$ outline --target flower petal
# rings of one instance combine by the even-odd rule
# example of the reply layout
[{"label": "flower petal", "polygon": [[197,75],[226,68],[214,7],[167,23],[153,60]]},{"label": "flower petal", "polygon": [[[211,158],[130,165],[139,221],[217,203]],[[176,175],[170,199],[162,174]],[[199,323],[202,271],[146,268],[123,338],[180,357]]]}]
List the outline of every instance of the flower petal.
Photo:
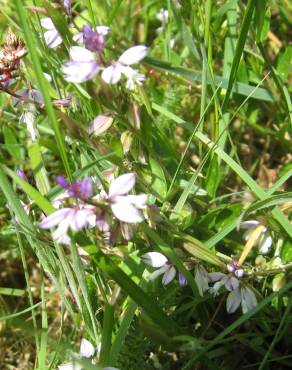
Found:
[{"label": "flower petal", "polygon": [[209,275],[205,269],[205,268],[199,265],[199,266],[196,267],[195,279],[199,292],[200,296],[203,296],[204,292],[208,290]]},{"label": "flower petal", "polygon": [[124,197],[120,197],[118,202],[111,204],[111,208],[113,213],[118,220],[128,223],[138,223],[143,221],[144,217],[140,210],[138,209],[133,205],[124,200],[121,199]]},{"label": "flower petal", "polygon": [[137,45],[139,46],[135,46],[128,49],[120,56],[119,61],[121,64],[128,65],[134,64],[140,61],[146,56],[147,52],[147,47],[143,45]]},{"label": "flower petal", "polygon": [[259,239],[258,244],[259,250],[262,254],[266,254],[270,251],[272,244],[273,241],[271,235],[270,236],[267,232],[263,234],[262,234]]},{"label": "flower petal", "polygon": [[62,39],[60,35],[56,29],[52,29],[45,32],[44,35],[45,41],[48,47],[50,48],[54,48],[56,47],[62,43]]},{"label": "flower petal", "polygon": [[102,134],[112,125],[113,121],[113,117],[105,115],[98,115],[91,123],[88,129],[89,136],[90,135],[98,136]]},{"label": "flower petal", "polygon": [[176,274],[176,270],[173,266],[169,268],[164,274],[162,279],[162,283],[163,285],[167,285],[175,278]]},{"label": "flower petal", "polygon": [[260,222],[256,220],[247,220],[249,221],[245,221],[240,224],[240,228],[246,229],[255,228],[260,224]]},{"label": "flower petal", "polygon": [[94,347],[89,341],[84,338],[81,341],[79,354],[83,357],[89,358],[93,356],[95,352],[95,348]]},{"label": "flower petal", "polygon": [[86,198],[84,199],[91,197],[93,194],[93,185],[92,181],[90,177],[86,177],[81,183],[81,187],[80,185],[81,190],[82,198]]},{"label": "flower petal", "polygon": [[150,266],[155,268],[159,268],[165,265],[167,262],[168,261],[166,257],[162,254],[158,252],[149,252],[142,255],[141,258],[144,263]]},{"label": "flower petal", "polygon": [[234,277],[229,277],[231,278],[226,278],[225,282],[225,286],[227,290],[232,291],[238,289],[240,284],[238,280]]},{"label": "flower petal", "polygon": [[241,301],[241,295],[239,289],[238,289],[231,291],[228,295],[226,303],[226,308],[228,313],[233,313],[237,310],[240,305]]},{"label": "flower petal", "polygon": [[151,281],[156,279],[161,275],[165,273],[169,268],[169,265],[165,265],[163,266],[149,275],[147,279]]},{"label": "flower petal", "polygon": [[109,195],[110,197],[127,194],[135,185],[136,180],[136,176],[135,173],[127,173],[118,177],[110,184],[109,191]]},{"label": "flower petal", "polygon": [[125,200],[135,206],[136,208],[141,209],[145,209],[147,204],[147,200],[148,198],[147,194],[141,194],[137,195],[129,195],[125,196]]},{"label": "flower petal", "polygon": [[105,82],[109,84],[116,84],[121,78],[121,69],[119,65],[117,64],[118,65],[110,66],[104,69],[101,75],[101,76],[104,81]]},{"label": "flower petal", "polygon": [[47,17],[48,18],[44,18],[40,20],[40,22],[43,28],[44,28],[48,30],[56,29],[55,28],[54,24],[51,18]]},{"label": "flower petal", "polygon": [[64,63],[61,69],[61,70],[64,75],[64,79],[69,82],[78,83],[80,83],[91,79],[97,74],[99,70],[99,65],[95,62],[97,61],[85,62],[69,61]]},{"label": "flower petal", "polygon": [[70,53],[69,51],[70,57],[73,61],[82,62],[90,62],[94,60],[95,60],[94,54],[90,51],[83,47],[78,46],[74,46],[70,48]]},{"label": "flower petal", "polygon": [[241,295],[242,311],[244,315],[246,313],[255,307],[257,306],[257,301],[256,297],[254,293],[251,289],[247,287],[243,287],[242,289],[241,287]]},{"label": "flower petal", "polygon": [[85,210],[77,210],[72,216],[70,226],[73,231],[77,231],[82,229],[87,224],[87,220],[88,214]]},{"label": "flower petal", "polygon": [[104,26],[97,26],[96,28],[96,32],[97,32],[101,35],[106,36],[110,31],[110,27]]},{"label": "flower petal", "polygon": [[208,278],[210,282],[216,282],[222,279],[226,276],[224,273],[218,272],[214,272],[212,273],[208,273]]},{"label": "flower petal", "polygon": [[71,363],[65,363],[67,364],[63,364],[58,366],[58,370],[74,370],[74,365]]},{"label": "flower petal", "polygon": [[58,210],[47,217],[39,224],[39,227],[43,229],[49,229],[58,225],[66,218],[71,210],[70,208],[64,208],[59,210]]}]

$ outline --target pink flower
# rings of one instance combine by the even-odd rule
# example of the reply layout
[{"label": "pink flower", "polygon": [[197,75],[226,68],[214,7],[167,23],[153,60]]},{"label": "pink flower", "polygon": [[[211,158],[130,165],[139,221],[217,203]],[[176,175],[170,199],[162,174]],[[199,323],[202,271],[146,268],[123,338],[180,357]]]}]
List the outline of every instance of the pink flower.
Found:
[{"label": "pink flower", "polygon": [[70,244],[71,239],[68,233],[69,228],[73,231],[78,231],[86,227],[91,227],[95,226],[95,218],[96,220],[95,211],[96,211],[94,206],[86,205],[81,206],[77,206],[73,208],[63,208],[56,211],[47,217],[43,219],[39,226],[40,228],[45,229],[50,229],[57,226],[57,228],[52,234],[54,240],[61,244]]},{"label": "pink flower", "polygon": [[90,80],[95,77],[99,70],[99,66],[97,62],[93,53],[85,48],[76,46],[70,48],[70,56],[71,60],[65,62],[61,69],[62,72],[66,81],[76,83],[80,83],[85,81]]}]

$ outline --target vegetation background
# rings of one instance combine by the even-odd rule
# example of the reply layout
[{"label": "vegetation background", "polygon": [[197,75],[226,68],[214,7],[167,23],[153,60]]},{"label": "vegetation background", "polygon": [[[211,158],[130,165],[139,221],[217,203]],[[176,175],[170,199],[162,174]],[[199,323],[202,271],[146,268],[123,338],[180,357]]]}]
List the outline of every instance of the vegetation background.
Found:
[{"label": "vegetation background", "polygon": [[[99,78],[80,84],[67,83],[62,77],[61,66],[68,58],[68,49],[73,45],[70,21],[58,1],[34,0],[0,1],[0,37],[3,45],[9,28],[24,41],[29,53],[22,59],[12,92],[24,87],[40,89],[46,104],[37,107],[37,139],[32,141],[25,124],[18,121],[30,103],[15,107],[11,96],[2,85],[0,95],[0,346],[0,369],[54,369],[78,352],[81,339],[86,338],[95,345],[102,344],[98,363],[83,362],[86,369],[100,369],[105,366],[114,366],[122,370],[151,369],[291,369],[292,322],[291,277],[292,258],[291,194],[292,156],[291,149],[292,107],[291,103],[292,5],[289,0],[200,0],[166,1],[134,0],[72,1],[73,20],[80,27],[86,23],[111,26],[104,54],[107,60],[114,60],[130,46],[142,44],[149,48],[147,56],[139,65],[147,79],[131,93],[123,84],[107,85]],[[61,192],[54,179],[61,174],[75,180],[89,176],[100,178],[103,171],[114,166],[122,173],[134,171],[137,175],[137,190],[150,194],[150,201],[160,209],[159,221],[139,224],[132,241],[121,240],[114,245],[106,244],[99,234],[89,231],[77,233],[71,246],[55,245],[49,235],[38,228],[41,213],[52,213],[52,199]],[[246,282],[254,289],[258,302],[256,307],[244,314],[239,310],[232,314],[226,312],[226,291],[214,297],[209,291],[200,296],[195,276],[199,265],[209,272],[224,271],[233,258],[239,259],[244,250],[247,254],[244,264]],[[157,280],[148,282],[141,255],[151,250],[161,252],[173,263],[177,270],[186,274],[188,285],[182,289],[176,280],[165,287]],[[267,227],[273,238],[272,249],[263,257],[256,246],[248,251],[239,226],[242,220],[256,219]],[[44,42],[40,19],[49,16],[62,36],[63,44],[50,50]],[[113,124],[100,136],[92,137],[87,134],[88,125],[97,115],[109,112],[114,118]],[[71,94],[73,103],[68,107],[58,107],[51,102]],[[167,21],[156,18],[161,8],[169,11]],[[85,265],[81,260],[76,243],[88,254]],[[29,181],[22,180],[15,172],[21,167]],[[30,214],[25,213],[23,206],[31,201]],[[50,83],[44,78],[43,71],[51,77]]]}]

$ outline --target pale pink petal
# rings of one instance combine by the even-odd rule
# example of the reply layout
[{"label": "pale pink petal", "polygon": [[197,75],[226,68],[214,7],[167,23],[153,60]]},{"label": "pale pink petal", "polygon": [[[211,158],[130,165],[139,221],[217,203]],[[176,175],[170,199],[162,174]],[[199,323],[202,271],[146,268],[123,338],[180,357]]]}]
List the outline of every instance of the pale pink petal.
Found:
[{"label": "pale pink petal", "polygon": [[83,357],[89,358],[93,356],[95,352],[95,348],[94,347],[89,341],[84,338],[81,341],[79,354]]},{"label": "pale pink petal", "polygon": [[94,54],[92,52],[85,48],[78,46],[74,46],[70,48],[70,53],[69,51],[70,57],[73,61],[82,62],[90,62],[94,60],[95,60]]},{"label": "pale pink petal", "polygon": [[150,266],[155,268],[159,268],[165,265],[167,262],[168,261],[166,257],[162,254],[158,252],[149,252],[142,255],[141,258],[144,263]]},{"label": "pale pink petal", "polygon": [[141,209],[145,209],[147,205],[147,200],[148,196],[145,194],[140,194],[138,195],[129,195],[125,196],[125,200],[130,203],[134,205],[137,208]]},{"label": "pale pink petal", "polygon": [[84,210],[77,210],[72,216],[71,220],[70,227],[73,231],[77,231],[82,229],[82,228],[86,226],[88,213]]},{"label": "pale pink petal", "polygon": [[74,370],[74,365],[71,363],[65,363],[67,364],[63,364],[58,366],[58,370]]},{"label": "pale pink petal", "polygon": [[162,279],[162,283],[163,285],[167,285],[175,278],[176,272],[175,268],[173,266],[169,268],[164,274]]},{"label": "pale pink petal", "polygon": [[121,78],[121,69],[119,65],[117,63],[116,65],[105,68],[102,73],[101,76],[104,81],[109,84],[116,84]]},{"label": "pale pink petal", "polygon": [[88,129],[89,136],[90,135],[98,136],[104,133],[110,127],[113,122],[113,118],[111,116],[103,115],[98,115],[91,123]]},{"label": "pale pink petal", "polygon": [[98,73],[99,69],[99,65],[94,61],[88,62],[84,62],[68,61],[62,66],[61,70],[64,75],[64,79],[69,82],[78,83],[79,83],[92,79]]},{"label": "pale pink petal", "polygon": [[[111,204],[111,208],[113,213],[115,217],[121,221],[128,223],[138,223],[143,221],[144,217],[142,213],[133,205],[125,201],[119,200],[118,202],[114,203]],[[122,198],[121,196],[120,199]]]},{"label": "pale pink petal", "polygon": [[83,32],[82,32],[75,34],[73,37],[73,41],[74,41],[81,44],[83,43]]},{"label": "pale pink petal", "polygon": [[49,229],[58,225],[66,218],[71,210],[70,208],[64,208],[59,210],[58,210],[47,217],[39,224],[39,227],[43,229]]},{"label": "pale pink petal", "polygon": [[119,61],[121,64],[128,65],[134,64],[140,61],[146,56],[147,52],[147,47],[143,45],[137,45],[139,46],[135,46],[128,49],[120,56]]},{"label": "pale pink petal", "polygon": [[228,295],[226,303],[226,308],[228,313],[233,313],[237,310],[240,305],[241,301],[241,295],[239,289],[238,289],[231,291]]},{"label": "pale pink petal", "polygon": [[135,185],[136,180],[136,176],[135,173],[127,173],[118,177],[110,184],[109,191],[109,195],[110,197],[127,194]]}]

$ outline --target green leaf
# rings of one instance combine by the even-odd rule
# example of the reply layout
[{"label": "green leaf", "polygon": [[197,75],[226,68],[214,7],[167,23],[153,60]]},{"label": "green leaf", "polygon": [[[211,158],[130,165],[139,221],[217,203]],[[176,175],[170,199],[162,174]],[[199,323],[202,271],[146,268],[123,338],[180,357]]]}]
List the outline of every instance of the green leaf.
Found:
[{"label": "green leaf", "polygon": [[[202,83],[202,73],[199,71],[195,71],[180,67],[171,65],[171,64],[166,62],[154,59],[149,57],[144,57],[143,63],[163,71],[172,73],[179,77],[185,78],[190,82],[196,82]],[[269,102],[277,101],[270,91],[259,87],[255,89],[255,87],[244,83],[238,82],[234,80],[231,86],[231,92],[241,95],[251,97],[251,98]],[[214,75],[214,81],[216,86],[219,86],[223,89],[228,89],[229,84],[228,79],[223,77]],[[212,81],[209,75],[207,77],[207,84],[211,85]]]},{"label": "green leaf", "polygon": [[151,175],[152,179],[151,184],[152,188],[163,198],[167,197],[166,196],[167,190],[167,184],[165,176],[163,171],[160,165],[154,158],[150,156],[149,158],[149,162],[151,170]]},{"label": "green leaf", "polygon": [[277,66],[277,70],[281,78],[285,81],[288,77],[289,73],[291,72],[292,56],[292,45],[288,45],[290,46],[287,46],[284,52],[280,54],[279,58],[278,56]]},{"label": "green leaf", "polygon": [[23,156],[20,149],[20,145],[17,140],[16,137],[10,127],[6,126],[3,126],[3,132],[5,144],[5,146],[10,155],[18,161],[20,162],[23,160]]}]

